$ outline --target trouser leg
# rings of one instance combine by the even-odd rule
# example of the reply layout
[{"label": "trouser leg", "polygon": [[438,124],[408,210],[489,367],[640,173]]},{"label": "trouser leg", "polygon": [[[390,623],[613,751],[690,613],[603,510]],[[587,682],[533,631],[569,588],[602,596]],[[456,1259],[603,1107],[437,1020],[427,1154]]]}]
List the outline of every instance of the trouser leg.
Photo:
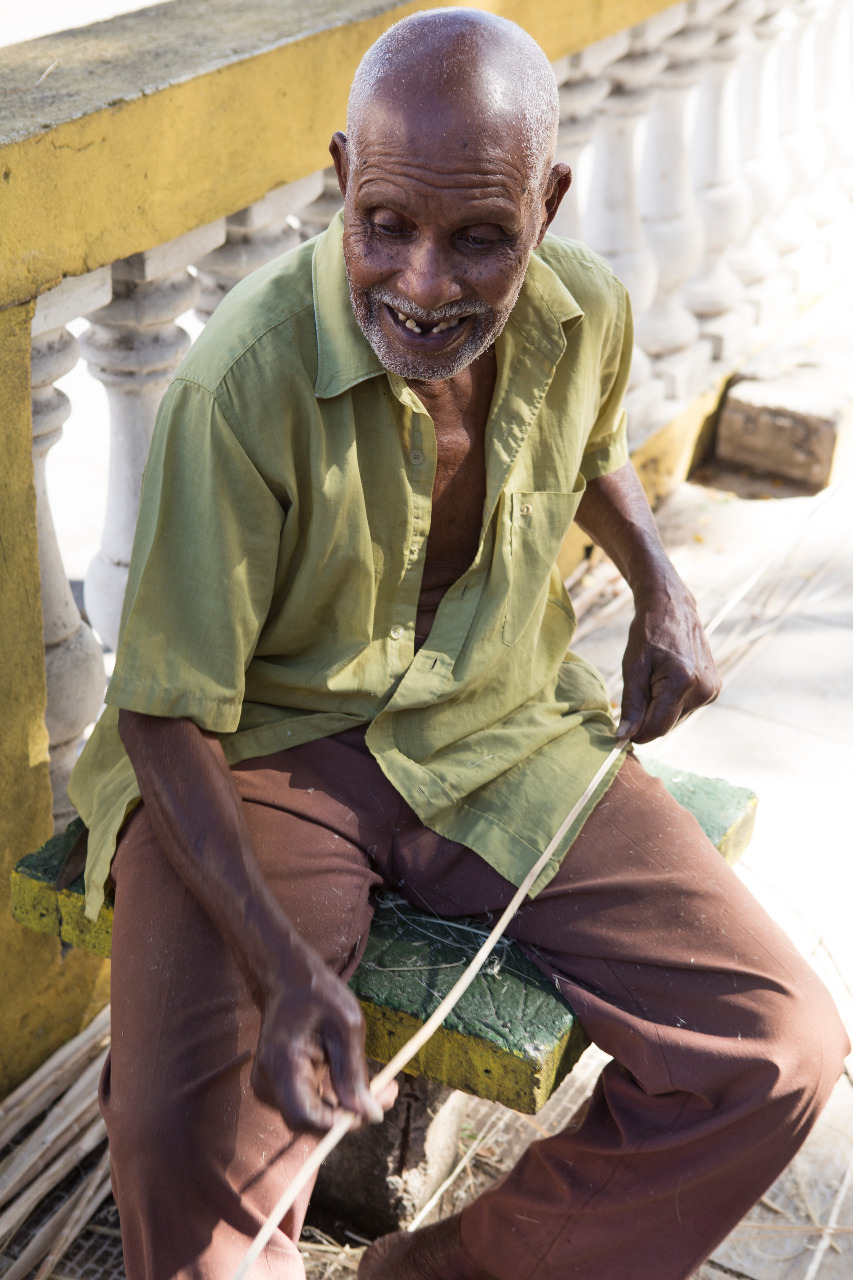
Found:
[{"label": "trouser leg", "polygon": [[[847,1042],[833,1003],[814,973],[720,857],[694,820],[631,759],[588,821],[551,886],[524,907],[508,930],[569,1000],[592,1039],[613,1056],[576,1128],[532,1145],[508,1176],[462,1213],[462,1240],[475,1266],[503,1280],[686,1280],[775,1178],[800,1146],[838,1076]],[[426,837],[414,827],[397,845],[396,869],[411,899],[443,915],[500,910],[512,892],[501,878],[457,846],[447,846],[442,871],[423,856]]]},{"label": "trouser leg", "polygon": [[[306,1134],[293,1138],[277,1112],[256,1100],[249,1079],[260,1019],[241,973],[213,925],[173,871],[153,835],[144,808],[127,825],[115,862],[116,900],[112,957],[112,1050],[102,1083],[102,1107],[110,1137],[114,1188],[120,1214],[128,1280],[224,1280],[235,1271],[255,1233],[316,1142]],[[358,961],[372,913],[368,895],[378,881],[359,839],[380,839],[364,812],[356,820],[354,795],[331,799],[322,791],[322,743],[267,759],[266,767],[235,770],[250,831],[268,884],[301,933],[339,973],[348,977]],[[252,1272],[257,1277],[297,1280],[305,1275],[296,1245],[311,1188],[302,1194]],[[357,761],[348,761],[348,780],[357,790],[363,785]]]}]

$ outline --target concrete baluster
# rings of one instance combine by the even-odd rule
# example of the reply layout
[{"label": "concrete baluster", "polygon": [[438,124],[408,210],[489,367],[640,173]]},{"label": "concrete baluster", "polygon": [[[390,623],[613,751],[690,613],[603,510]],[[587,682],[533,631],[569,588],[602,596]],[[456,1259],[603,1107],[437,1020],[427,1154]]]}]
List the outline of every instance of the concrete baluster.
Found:
[{"label": "concrete baluster", "polygon": [[753,318],[744,305],[744,285],[728,263],[730,251],[746,236],[750,217],[750,193],[741,168],[738,132],[737,70],[739,61],[755,42],[749,26],[763,13],[763,0],[736,0],[711,20],[717,34],[699,85],[693,152],[693,175],[697,202],[705,226],[705,255],[699,269],[685,290],[685,302],[699,319],[702,335],[711,339],[715,359],[727,360],[744,349]]},{"label": "concrete baluster", "polygon": [[765,0],[765,13],[754,25],[755,44],[744,60],[739,90],[740,143],[744,177],[748,185],[751,199],[750,226],[745,238],[730,254],[728,262],[746,287],[745,296],[757,325],[776,324],[795,307],[796,301],[791,291],[792,279],[781,267],[780,255],[768,232],[771,219],[779,217],[790,196],[790,171],[779,133],[779,58],[783,42],[789,38],[791,18],[785,7],[786,0]]},{"label": "concrete baluster", "polygon": [[226,238],[224,243],[196,263],[201,290],[195,313],[200,320],[207,321],[217,305],[233,286],[250,273],[301,242],[298,213],[323,193],[323,170],[273,190],[260,200],[226,219]]},{"label": "concrete baluster", "polygon": [[84,593],[86,611],[105,644],[115,649],[138,509],[141,481],[159,401],[191,342],[187,333],[173,322],[197,302],[199,281],[186,270],[187,264],[202,257],[225,239],[224,219],[159,246],[112,264],[113,301],[90,315],[91,327],[80,340],[91,374],[105,385],[109,402],[111,437],[107,508],[101,546],[86,574]]},{"label": "concrete baluster", "polygon": [[795,0],[795,12],[801,22],[797,36],[789,47],[789,55],[797,61],[792,78],[795,86],[796,106],[795,127],[787,133],[786,144],[805,185],[805,206],[819,228],[835,221],[847,212],[847,200],[838,185],[835,174],[829,167],[829,142],[819,114],[820,101],[827,88],[830,69],[825,40],[821,38],[827,28],[831,28],[833,0]]},{"label": "concrete baluster", "polygon": [[694,201],[689,169],[688,136],[689,101],[701,71],[701,61],[715,42],[715,33],[708,23],[707,0],[695,0],[687,6],[685,26],[662,43],[669,63],[656,79],[657,92],[649,113],[640,182],[640,199],[646,238],[657,262],[658,280],[654,301],[637,325],[638,342],[653,360],[654,373],[663,380],[669,400],[684,400],[702,391],[709,381],[712,355],[710,342],[700,338],[698,321],[683,303],[682,288],[701,262],[704,244],[704,227]]},{"label": "concrete baluster", "polygon": [[781,140],[791,176],[790,197],[780,214],[768,225],[768,233],[781,255],[782,268],[789,273],[796,293],[811,292],[822,287],[827,278],[828,248],[818,235],[818,225],[830,220],[831,211],[823,206],[816,189],[825,169],[827,152],[826,141],[817,121],[815,87],[817,5],[811,0],[792,0],[787,9],[788,37],[781,45],[779,61],[779,113]]},{"label": "concrete baluster", "polygon": [[820,123],[827,141],[829,163],[840,185],[849,198],[853,198],[853,0],[838,0],[832,6],[826,21],[822,23],[818,38],[818,54],[820,61],[820,71],[818,75],[818,111]]},{"label": "concrete baluster", "polygon": [[596,112],[610,92],[610,81],[602,74],[605,68],[628,52],[630,43],[628,31],[624,31],[596,43],[554,64],[554,70],[560,89],[560,121],[555,158],[557,162],[568,164],[572,171],[572,186],[562,202],[551,227],[552,234],[582,240],[584,199],[587,185],[582,166],[589,155],[596,122]]},{"label": "concrete baluster", "polygon": [[55,830],[63,830],[74,814],[67,796],[68,779],[78,753],[82,733],[98,714],[106,682],[102,648],[88,625],[82,621],[63,567],[48,499],[45,474],[47,453],[57,442],[72,408],[67,396],[52,384],[74,367],[79,357],[78,341],[64,326],[83,312],[108,302],[112,290],[108,267],[80,277],[68,278],[38,299],[33,321],[31,367],[34,477],[36,497],[41,596],[43,616],[47,694],[46,724],[50,747],[50,772]]},{"label": "concrete baluster", "polygon": [[829,141],[830,158],[843,190],[853,201],[853,0],[839,0],[834,9],[834,23],[825,30],[823,37],[827,51],[828,73],[824,82],[824,90],[820,105],[822,123]]},{"label": "concrete baluster", "polygon": [[322,171],[322,190],[319,196],[300,210],[296,218],[300,235],[303,240],[309,239],[325,230],[333,218],[342,208],[343,204],[334,167],[331,166]]},{"label": "concrete baluster", "polygon": [[[630,31],[629,52],[610,67],[607,73],[614,87],[599,112],[588,205],[584,221],[584,239],[607,259],[629,291],[635,316],[638,320],[654,299],[657,283],[657,266],[645,238],[640,216],[636,153],[637,127],[650,105],[653,93],[651,85],[666,65],[666,54],[658,47],[662,38],[673,30],[671,20],[663,25],[660,20],[669,18],[670,10]],[[626,399],[631,446],[637,446],[664,421],[664,382],[654,377],[649,356],[635,343],[630,383]],[[674,26],[681,25],[679,14]]]},{"label": "concrete baluster", "polygon": [[853,211],[850,206],[853,195],[853,87],[853,6],[849,0],[831,0],[820,16],[816,37],[816,95],[817,121],[827,145],[827,163],[824,177],[815,195],[830,217],[820,233],[828,245],[832,270],[848,270],[853,262]]}]

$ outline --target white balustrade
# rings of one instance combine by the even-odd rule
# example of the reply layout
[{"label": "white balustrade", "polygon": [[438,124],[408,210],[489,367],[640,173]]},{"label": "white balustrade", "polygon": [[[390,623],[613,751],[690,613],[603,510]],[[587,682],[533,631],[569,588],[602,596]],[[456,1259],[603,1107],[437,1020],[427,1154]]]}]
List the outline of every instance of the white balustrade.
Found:
[{"label": "white balustrade", "polygon": [[554,234],[573,239],[583,238],[583,214],[580,163],[592,140],[596,122],[596,112],[610,92],[610,82],[603,73],[610,64],[627,54],[630,46],[629,32],[624,31],[596,43],[554,64],[554,72],[559,85],[560,121],[555,158],[556,162],[568,164],[572,171],[572,185],[563,200],[551,227]]},{"label": "white balustrade", "polygon": [[295,216],[300,234],[303,240],[309,239],[325,230],[333,218],[343,206],[343,202],[338,185],[336,173],[333,165],[322,171],[322,193]]},{"label": "white balustrade", "polygon": [[815,96],[816,120],[826,146],[824,175],[811,199],[822,238],[828,246],[831,272],[848,271],[853,263],[853,211],[851,207],[853,146],[853,9],[849,0],[827,0],[825,7],[820,11],[815,31]]},{"label": "white balustrade", "polygon": [[187,333],[173,322],[197,302],[200,282],[185,268],[225,241],[224,218],[159,246],[112,264],[113,301],[89,315],[92,327],[82,336],[81,346],[91,374],[105,385],[109,402],[111,435],[107,509],[101,546],[84,579],[86,612],[105,644],[115,649],[138,509],[141,480],[160,399],[190,343]]},{"label": "white balustrade", "polygon": [[832,9],[829,21],[822,25],[820,36],[822,74],[818,76],[819,115],[828,143],[829,163],[848,199],[853,200],[853,0],[837,0]]},{"label": "white balustrade", "polygon": [[[607,259],[630,293],[634,314],[638,321],[654,299],[657,286],[657,265],[645,238],[640,213],[636,155],[637,127],[652,101],[652,85],[667,63],[667,56],[660,47],[662,40],[683,24],[685,7],[679,4],[629,31],[629,51],[606,71],[613,86],[599,113],[589,199],[584,222],[585,240]],[[629,389],[626,398],[630,443],[635,447],[665,420],[665,384],[653,374],[649,356],[635,343]]]},{"label": "white balustrade", "polygon": [[323,194],[324,182],[322,170],[274,189],[260,200],[226,219],[226,241],[196,263],[201,289],[195,312],[199,319],[206,321],[220,301],[239,280],[299,243],[301,238],[297,213]]},{"label": "white balustrade", "polygon": [[700,268],[687,287],[685,296],[687,304],[699,318],[702,334],[712,340],[715,359],[728,360],[742,350],[747,341],[752,317],[744,305],[744,285],[728,262],[730,251],[742,241],[749,227],[750,193],[741,168],[738,129],[737,64],[754,43],[751,26],[763,13],[763,0],[735,0],[710,20],[718,35],[699,85],[694,143],[694,178],[697,201],[705,227],[705,254]]},{"label": "white balustrade", "polygon": [[830,220],[832,211],[824,207],[817,189],[826,164],[827,149],[826,140],[818,125],[815,83],[816,56],[815,37],[819,7],[811,0],[789,0],[787,11],[789,33],[780,50],[779,71],[779,111],[781,142],[788,164],[791,180],[789,198],[778,217],[768,226],[768,232],[782,256],[783,269],[790,273],[795,291],[802,293],[820,288],[826,279],[829,251],[818,235],[818,225]]},{"label": "white balustrade", "polygon": [[110,269],[104,268],[86,275],[67,279],[38,299],[32,324],[31,368],[34,476],[36,497],[41,599],[43,616],[47,694],[46,724],[50,747],[50,772],[55,830],[62,830],[74,814],[67,796],[67,781],[76,759],[82,732],[97,717],[106,683],[102,649],[89,626],[82,621],[62,564],[46,488],[45,467],[47,453],[57,442],[72,408],[67,396],[52,384],[75,366],[79,357],[78,341],[64,326],[84,312],[108,302],[111,294]]},{"label": "white balustrade", "polygon": [[[848,199],[853,198],[853,0],[837,0],[830,9],[825,21],[821,22],[818,37],[818,71],[817,84],[819,120],[828,145],[828,165]],[[850,211],[845,209],[842,216]]]},{"label": "white balustrade", "polygon": [[681,401],[703,390],[709,381],[712,354],[710,342],[700,338],[698,320],[683,302],[683,287],[702,261],[705,231],[694,200],[689,168],[688,103],[701,71],[701,60],[714,44],[715,36],[702,6],[695,3],[688,4],[684,27],[661,44],[668,64],[656,78],[657,92],[649,114],[640,180],[640,199],[646,238],[657,262],[658,282],[654,300],[637,325],[638,342],[653,359],[653,370],[664,382],[668,399]]},{"label": "white balustrade", "polygon": [[793,281],[781,268],[780,253],[768,233],[769,220],[779,216],[790,196],[790,171],[779,133],[779,63],[782,44],[790,38],[792,18],[786,7],[787,0],[765,0],[765,12],[753,26],[755,44],[744,59],[739,90],[740,146],[744,177],[750,193],[749,228],[745,239],[730,252],[729,264],[745,286],[745,295],[757,324],[763,325],[780,319],[780,308],[790,308],[794,303],[791,289]]}]

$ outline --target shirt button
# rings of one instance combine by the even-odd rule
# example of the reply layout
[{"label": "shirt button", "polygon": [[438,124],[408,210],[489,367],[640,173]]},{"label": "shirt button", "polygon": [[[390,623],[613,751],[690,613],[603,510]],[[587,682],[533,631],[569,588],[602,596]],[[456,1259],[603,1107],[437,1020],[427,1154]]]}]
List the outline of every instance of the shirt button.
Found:
[{"label": "shirt button", "polygon": [[413,465],[420,466],[424,460],[424,453],[419,449],[413,449],[410,454],[410,459]]},{"label": "shirt button", "polygon": [[520,506],[520,514],[525,515],[531,514],[532,510],[532,505],[528,503],[525,503]]},{"label": "shirt button", "polygon": [[397,640],[402,637],[404,630],[402,626],[398,625],[394,625],[390,630],[390,636],[393,640]]}]

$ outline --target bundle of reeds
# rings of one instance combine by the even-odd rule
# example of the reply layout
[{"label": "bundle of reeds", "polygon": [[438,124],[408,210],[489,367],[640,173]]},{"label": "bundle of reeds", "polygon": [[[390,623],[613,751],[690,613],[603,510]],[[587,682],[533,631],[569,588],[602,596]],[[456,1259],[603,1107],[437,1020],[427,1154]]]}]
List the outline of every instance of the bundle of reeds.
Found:
[{"label": "bundle of reeds", "polygon": [[0,1260],[8,1262],[10,1245],[44,1203],[50,1192],[103,1146],[98,1163],[50,1216],[39,1224],[27,1243],[2,1273],[2,1280],[21,1280],[37,1267],[36,1280],[46,1280],[110,1192],[109,1157],[105,1127],[98,1110],[97,1088],[110,1040],[110,1012],[108,1006],[77,1036],[62,1047],[0,1105],[0,1150],[11,1148],[0,1161]]}]

